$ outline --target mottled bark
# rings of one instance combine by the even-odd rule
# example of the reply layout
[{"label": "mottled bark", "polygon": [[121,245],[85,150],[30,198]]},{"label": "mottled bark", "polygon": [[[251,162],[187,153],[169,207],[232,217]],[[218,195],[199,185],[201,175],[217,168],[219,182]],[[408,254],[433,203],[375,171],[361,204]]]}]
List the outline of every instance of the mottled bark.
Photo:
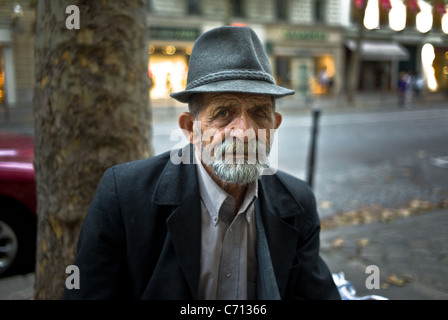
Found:
[{"label": "mottled bark", "polygon": [[[35,164],[38,200],[38,227],[35,299],[59,299],[65,286],[66,267],[74,262],[78,232],[97,185],[105,169],[115,164],[146,157],[152,156],[151,137],[151,117],[149,103],[149,83],[147,67],[148,58],[146,13],[144,0],[115,1],[67,0],[54,1],[48,0],[38,0],[37,4],[36,47],[36,79],[34,101],[35,135]],[[66,29],[66,18],[66,7],[70,5],[77,5],[80,13],[80,29]]]}]

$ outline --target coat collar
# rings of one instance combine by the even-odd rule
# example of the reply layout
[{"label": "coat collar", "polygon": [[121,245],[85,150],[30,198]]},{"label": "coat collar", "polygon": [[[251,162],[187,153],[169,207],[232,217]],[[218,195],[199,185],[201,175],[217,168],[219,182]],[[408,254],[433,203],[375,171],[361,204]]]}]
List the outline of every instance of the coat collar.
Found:
[{"label": "coat collar", "polygon": [[[170,236],[181,266],[194,297],[198,297],[198,289],[200,265],[201,231],[201,212],[199,188],[193,154],[194,150],[191,144],[186,146],[177,152],[172,152],[171,156],[158,180],[154,193],[153,200],[156,204],[161,205],[176,206],[167,220]],[[263,176],[259,181],[259,205],[268,242],[273,266],[280,293],[283,297],[285,291],[292,261],[296,253],[296,246],[299,230],[284,220],[304,213],[299,202],[293,200],[295,198],[276,175],[271,176]]]},{"label": "coat collar", "polygon": [[157,182],[153,196],[153,202],[160,205],[179,205],[185,202],[186,200],[196,196],[199,200],[198,188],[198,184],[193,154],[194,150],[192,145],[190,144],[179,150],[170,151],[170,157]]}]

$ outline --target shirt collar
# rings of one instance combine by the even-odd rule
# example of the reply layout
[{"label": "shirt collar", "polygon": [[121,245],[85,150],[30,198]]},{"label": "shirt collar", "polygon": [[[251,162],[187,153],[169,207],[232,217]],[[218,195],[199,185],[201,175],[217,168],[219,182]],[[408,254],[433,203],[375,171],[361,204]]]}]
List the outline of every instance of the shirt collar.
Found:
[{"label": "shirt collar", "polygon": [[[218,185],[211,177],[205,169],[197,154],[196,149],[194,152],[195,162],[198,168],[197,172],[199,185],[200,196],[215,224],[218,222],[219,212],[226,199],[230,199],[232,197]],[[246,218],[249,223],[251,220],[251,210],[248,210],[258,197],[258,179],[248,185],[245,197],[238,213],[239,214],[246,212]]]}]

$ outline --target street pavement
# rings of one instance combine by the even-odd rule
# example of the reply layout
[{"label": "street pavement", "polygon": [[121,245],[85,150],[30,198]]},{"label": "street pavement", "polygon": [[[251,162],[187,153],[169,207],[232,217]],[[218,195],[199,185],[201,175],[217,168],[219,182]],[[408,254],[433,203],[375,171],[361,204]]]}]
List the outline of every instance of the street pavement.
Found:
[{"label": "street pavement", "polygon": [[[333,274],[343,272],[345,277],[355,287],[357,296],[378,295],[393,300],[448,300],[448,206],[429,208],[420,213],[402,217],[392,220],[378,221],[374,220],[367,223],[334,227],[329,227],[323,222],[324,228],[321,233],[321,254]],[[355,106],[347,106],[342,99],[319,99],[310,106],[298,100],[288,100],[277,106],[282,113],[307,113],[313,107],[335,113],[350,110],[357,112],[369,110],[381,110],[384,106],[396,103],[396,96],[368,96],[363,95]],[[32,299],[34,273],[0,279],[0,300],[21,300]],[[19,107],[9,112],[9,122],[0,122],[0,129],[4,128],[22,132],[32,133],[32,117],[27,109]],[[441,108],[448,107],[446,96],[440,94],[428,96],[422,101],[414,103],[413,108],[420,109],[435,107]],[[155,119],[162,119],[183,111],[182,107],[167,109],[156,107],[153,113]],[[376,266],[379,273],[379,289],[368,289],[372,279],[371,273],[366,271],[368,266]],[[3,117],[0,110],[0,121],[6,121]]]},{"label": "street pavement", "polygon": [[[391,222],[374,222],[362,225],[342,227],[321,231],[321,255],[333,273],[343,272],[347,280],[351,282],[356,290],[356,296],[379,295],[392,300],[448,300],[448,208],[430,211],[406,218],[399,218]],[[379,275],[378,289],[372,288],[372,272],[366,268],[371,265],[378,267]]]}]

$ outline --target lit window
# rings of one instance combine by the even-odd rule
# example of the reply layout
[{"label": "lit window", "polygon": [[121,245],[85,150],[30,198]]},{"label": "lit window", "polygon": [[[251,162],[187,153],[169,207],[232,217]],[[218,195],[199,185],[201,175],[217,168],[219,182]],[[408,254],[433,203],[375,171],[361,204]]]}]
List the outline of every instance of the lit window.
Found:
[{"label": "lit window", "polygon": [[379,24],[379,5],[378,0],[368,0],[365,12],[364,21],[364,26],[368,29],[370,30],[378,28]]},{"label": "lit window", "polygon": [[432,6],[424,1],[419,1],[419,5],[421,10],[417,15],[416,18],[416,26],[418,30],[422,33],[425,33],[431,30],[433,21],[432,8]]}]

